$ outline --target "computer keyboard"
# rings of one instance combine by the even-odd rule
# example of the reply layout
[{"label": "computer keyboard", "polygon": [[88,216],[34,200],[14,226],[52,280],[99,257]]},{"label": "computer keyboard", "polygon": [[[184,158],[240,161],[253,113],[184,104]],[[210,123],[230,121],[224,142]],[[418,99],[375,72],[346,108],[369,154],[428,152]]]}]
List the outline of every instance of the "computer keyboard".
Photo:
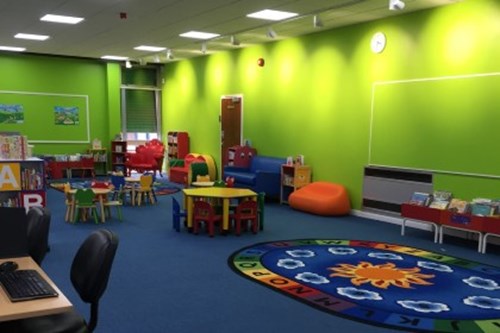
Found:
[{"label": "computer keyboard", "polygon": [[35,270],[28,269],[30,270],[17,270],[9,272],[0,273],[0,283],[8,296],[12,302],[31,300],[41,298],[54,297],[59,295],[40,274]]}]

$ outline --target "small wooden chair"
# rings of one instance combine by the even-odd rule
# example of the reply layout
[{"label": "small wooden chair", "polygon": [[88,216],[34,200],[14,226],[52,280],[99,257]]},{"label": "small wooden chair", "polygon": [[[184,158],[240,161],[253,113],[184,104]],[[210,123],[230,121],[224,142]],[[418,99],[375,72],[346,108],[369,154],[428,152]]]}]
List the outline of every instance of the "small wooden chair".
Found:
[{"label": "small wooden chair", "polygon": [[222,223],[222,215],[216,214],[213,206],[207,201],[199,200],[195,200],[193,206],[193,233],[197,235],[201,223],[204,222],[207,226],[208,232],[210,237],[214,236],[215,223]]},{"label": "small wooden chair", "polygon": [[63,184],[63,191],[65,195],[65,206],[66,204],[65,221],[69,222],[73,221],[74,208],[75,204],[74,196],[71,192],[70,194],[71,187],[70,183],[67,183]]},{"label": "small wooden chair", "polygon": [[235,228],[235,232],[238,236],[241,234],[242,224],[245,223],[245,227],[248,222],[250,222],[252,227],[252,231],[255,235],[258,230],[258,215],[259,217],[258,210],[258,205],[257,201],[253,200],[243,200],[237,206],[234,213],[230,215],[230,219],[234,221]]},{"label": "small wooden chair", "polygon": [[154,204],[155,202],[152,185],[153,183],[153,177],[150,173],[149,175],[141,175],[140,179],[140,183],[139,187],[135,190],[137,197],[137,205],[140,206],[143,197],[144,195],[144,199],[149,198],[150,203]]},{"label": "small wooden chair", "polygon": [[78,221],[81,218],[84,222],[90,212],[93,216],[96,224],[99,224],[98,218],[97,209],[96,205],[94,201],[95,197],[95,193],[90,189],[77,189],[74,197],[75,203],[75,213],[74,222]]},{"label": "small wooden chair", "polygon": [[118,215],[119,220],[122,221],[122,212],[121,208],[123,205],[122,197],[123,197],[122,193],[122,188],[120,188],[117,194],[117,195],[116,199],[111,198],[111,200],[107,200],[103,202],[103,205],[105,213],[107,217],[111,218],[111,207],[115,207]]},{"label": "small wooden chair", "polygon": [[179,203],[175,197],[172,197],[172,210],[173,228],[178,232],[180,232],[180,226],[181,218],[185,219],[187,215],[186,211],[182,210]]}]

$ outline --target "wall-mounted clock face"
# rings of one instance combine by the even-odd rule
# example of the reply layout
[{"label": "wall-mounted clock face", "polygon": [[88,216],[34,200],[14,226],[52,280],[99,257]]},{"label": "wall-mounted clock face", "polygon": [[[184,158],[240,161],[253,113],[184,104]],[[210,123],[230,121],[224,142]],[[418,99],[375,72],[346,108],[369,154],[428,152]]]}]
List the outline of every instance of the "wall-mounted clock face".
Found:
[{"label": "wall-mounted clock face", "polygon": [[378,32],[374,34],[371,40],[371,48],[374,53],[381,53],[384,49],[386,45],[386,38],[385,34],[381,32]]}]

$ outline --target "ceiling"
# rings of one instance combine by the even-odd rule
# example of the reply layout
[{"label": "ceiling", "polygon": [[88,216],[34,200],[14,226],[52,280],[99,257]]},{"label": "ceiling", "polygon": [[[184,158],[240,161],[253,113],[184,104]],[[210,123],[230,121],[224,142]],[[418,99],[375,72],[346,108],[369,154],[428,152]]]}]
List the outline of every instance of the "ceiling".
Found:
[{"label": "ceiling", "polygon": [[[93,58],[99,58],[105,55],[125,56],[136,62],[167,62],[166,52],[152,53],[134,50],[135,46],[144,45],[162,46],[172,50],[175,60],[202,56],[202,41],[179,37],[180,33],[194,30],[218,33],[220,37],[206,42],[207,54],[223,50],[245,47],[272,41],[266,34],[270,26],[277,34],[275,41],[316,32],[320,29],[330,29],[454,3],[461,0],[405,0],[406,6],[402,11],[388,11],[389,0],[193,0],[1,0],[0,5],[0,45],[24,47],[28,53]],[[245,15],[263,9],[271,9],[289,11],[299,13],[298,17],[277,23],[249,18]],[[46,13],[84,17],[85,21],[76,25],[71,25],[43,22],[38,19]],[[28,33],[50,35],[47,41],[32,41],[13,38],[16,33]],[[313,22],[313,15],[318,15],[324,27],[315,29]],[[241,43],[237,46],[230,44],[232,34]]]}]

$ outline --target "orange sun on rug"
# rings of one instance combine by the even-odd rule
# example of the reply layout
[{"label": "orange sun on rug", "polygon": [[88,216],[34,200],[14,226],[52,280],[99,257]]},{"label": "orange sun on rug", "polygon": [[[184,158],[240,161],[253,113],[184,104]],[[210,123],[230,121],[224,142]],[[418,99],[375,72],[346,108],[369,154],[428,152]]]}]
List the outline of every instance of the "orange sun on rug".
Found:
[{"label": "orange sun on rug", "polygon": [[412,288],[411,284],[426,285],[431,285],[433,284],[423,279],[429,279],[435,276],[431,274],[425,274],[419,273],[420,269],[416,267],[412,268],[398,268],[392,263],[374,265],[369,262],[363,261],[357,265],[345,264],[339,264],[340,267],[330,267],[328,269],[338,273],[331,274],[330,277],[340,277],[351,278],[351,283],[357,286],[367,283],[371,283],[372,286],[379,288],[387,289],[391,285],[402,288]]}]

